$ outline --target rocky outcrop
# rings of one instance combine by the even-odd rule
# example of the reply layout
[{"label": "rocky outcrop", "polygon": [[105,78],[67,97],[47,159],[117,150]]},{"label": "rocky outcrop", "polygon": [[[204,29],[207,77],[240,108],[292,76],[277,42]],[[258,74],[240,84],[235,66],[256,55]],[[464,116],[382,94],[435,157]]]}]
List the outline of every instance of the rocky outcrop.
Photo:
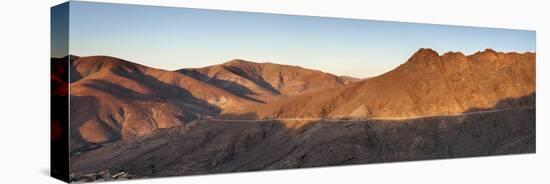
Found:
[{"label": "rocky outcrop", "polygon": [[131,175],[125,172],[120,172],[114,173],[114,174],[107,170],[103,171],[101,171],[97,173],[89,173],[84,175],[78,176],[74,176],[76,175],[72,174],[69,176],[71,182],[87,182],[104,181],[123,180],[132,179]]}]

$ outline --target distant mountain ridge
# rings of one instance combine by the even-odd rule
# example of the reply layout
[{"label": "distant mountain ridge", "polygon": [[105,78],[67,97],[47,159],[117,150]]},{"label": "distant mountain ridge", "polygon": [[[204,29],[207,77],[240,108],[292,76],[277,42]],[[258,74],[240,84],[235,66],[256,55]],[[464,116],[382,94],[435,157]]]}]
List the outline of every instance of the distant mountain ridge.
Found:
[{"label": "distant mountain ridge", "polygon": [[329,88],[341,87],[355,79],[348,77],[341,77],[316,70],[307,69],[297,66],[284,65],[269,63],[258,63],[236,59],[223,63],[223,64],[194,69],[182,69],[177,71],[199,80],[213,84],[221,88],[234,93],[242,95],[262,103],[278,100],[282,97],[297,95]]}]

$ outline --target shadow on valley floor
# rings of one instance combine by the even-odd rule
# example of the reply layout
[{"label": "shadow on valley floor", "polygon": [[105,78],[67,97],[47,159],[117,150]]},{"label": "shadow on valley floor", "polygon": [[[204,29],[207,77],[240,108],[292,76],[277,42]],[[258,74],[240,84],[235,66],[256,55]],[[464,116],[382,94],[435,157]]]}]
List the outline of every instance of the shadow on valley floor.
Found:
[{"label": "shadow on valley floor", "polygon": [[487,111],[497,109],[506,109],[522,107],[535,107],[536,105],[536,93],[534,92],[530,94],[525,96],[514,98],[508,98],[500,100],[492,107],[490,108],[471,108],[467,109],[464,113],[468,113],[482,111]]},{"label": "shadow on valley floor", "polygon": [[528,153],[535,153],[535,108],[520,108],[492,112],[467,114],[460,116],[445,116],[429,117],[406,120],[377,120],[334,122],[324,121],[307,122],[297,121],[268,121],[246,122],[237,120],[233,121],[199,120],[184,127],[160,129],[149,135],[130,141],[110,143],[71,159],[71,168],[75,176],[73,180],[89,180],[82,175],[104,171],[129,173],[132,178],[144,178],[164,176],[175,176],[250,171],[330,166],[403,161]]}]

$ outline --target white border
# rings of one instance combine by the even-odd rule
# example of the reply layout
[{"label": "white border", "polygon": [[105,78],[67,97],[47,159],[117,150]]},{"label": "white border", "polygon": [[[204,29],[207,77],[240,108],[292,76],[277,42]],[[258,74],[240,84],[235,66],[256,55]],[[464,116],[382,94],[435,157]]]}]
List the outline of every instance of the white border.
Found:
[{"label": "white border", "polygon": [[[319,0],[227,0],[223,1],[205,0],[112,0],[104,2],[109,2],[202,8],[332,17],[338,17],[409,22],[537,30],[537,154],[409,162],[309,169],[183,177],[179,177],[121,182],[116,183],[179,183],[278,183],[439,183],[547,183],[550,166],[548,143],[550,133],[548,124],[549,84],[548,46],[549,24],[548,4],[541,0],[489,1],[465,0],[442,1],[436,0],[386,0],[382,1],[342,0],[323,1]],[[0,162],[0,183],[63,183],[48,177],[49,165],[49,29],[49,8],[64,1],[57,0],[15,1],[2,1],[0,13],[2,52],[1,90],[2,106],[0,120],[2,124]]]}]

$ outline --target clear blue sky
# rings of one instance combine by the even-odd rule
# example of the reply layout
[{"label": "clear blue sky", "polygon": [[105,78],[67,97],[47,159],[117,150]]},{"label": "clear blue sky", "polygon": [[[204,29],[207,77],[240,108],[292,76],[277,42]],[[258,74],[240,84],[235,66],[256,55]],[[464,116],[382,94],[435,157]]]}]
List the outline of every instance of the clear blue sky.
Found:
[{"label": "clear blue sky", "polygon": [[535,52],[535,31],[464,27],[378,21],[269,14],[147,6],[96,3],[72,1],[70,5],[70,53],[78,56],[105,55],[117,57],[156,68],[171,70],[206,66],[220,63],[236,58],[259,62],[269,62],[294,65],[320,70],[339,75],[346,75],[360,78],[378,75],[388,71],[403,63],[419,48],[432,48],[441,54],[448,51],[459,51],[469,54],[489,48],[499,51]]}]

